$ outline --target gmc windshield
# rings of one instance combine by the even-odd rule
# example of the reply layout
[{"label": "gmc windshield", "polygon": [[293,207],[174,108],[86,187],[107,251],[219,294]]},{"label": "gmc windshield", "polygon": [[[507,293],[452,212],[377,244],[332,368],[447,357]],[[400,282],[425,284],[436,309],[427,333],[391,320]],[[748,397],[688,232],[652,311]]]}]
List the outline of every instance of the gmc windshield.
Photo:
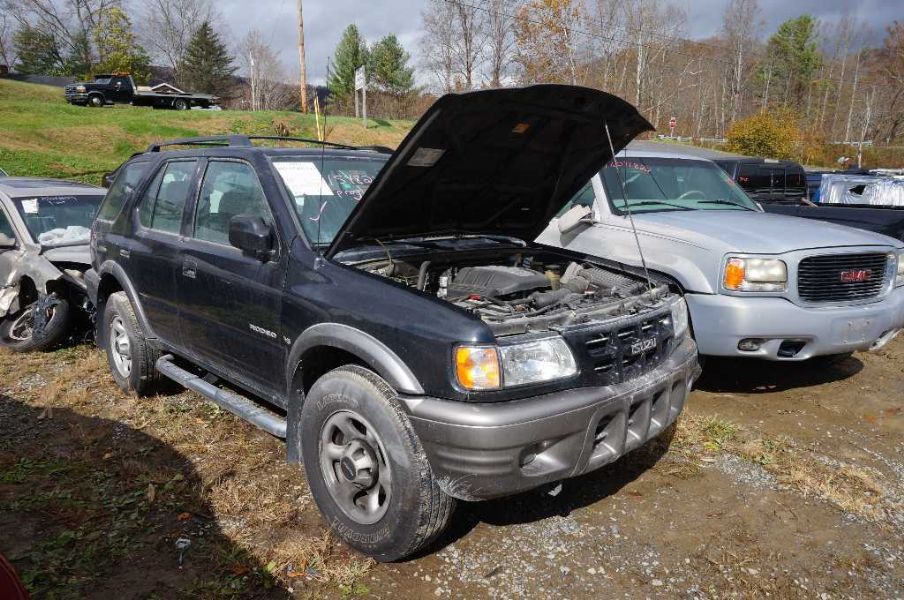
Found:
[{"label": "gmc windshield", "polygon": [[602,181],[613,210],[617,214],[624,214],[627,208],[636,213],[678,210],[758,210],[755,205],[721,168],[710,162],[675,158],[638,157],[634,158],[619,158],[609,163],[600,173]]}]

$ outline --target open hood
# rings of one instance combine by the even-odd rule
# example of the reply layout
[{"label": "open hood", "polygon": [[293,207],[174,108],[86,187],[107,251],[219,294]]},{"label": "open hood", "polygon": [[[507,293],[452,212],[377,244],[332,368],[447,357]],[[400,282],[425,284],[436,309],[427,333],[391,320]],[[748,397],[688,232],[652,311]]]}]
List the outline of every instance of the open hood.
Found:
[{"label": "open hood", "polygon": [[537,237],[557,211],[613,157],[604,127],[608,124],[616,154],[636,136],[653,128],[632,105],[613,95],[592,89],[562,85],[540,85],[524,88],[498,89],[443,96],[425,113],[397,149],[332,241],[328,256],[366,241],[441,235],[504,235],[528,241]]}]

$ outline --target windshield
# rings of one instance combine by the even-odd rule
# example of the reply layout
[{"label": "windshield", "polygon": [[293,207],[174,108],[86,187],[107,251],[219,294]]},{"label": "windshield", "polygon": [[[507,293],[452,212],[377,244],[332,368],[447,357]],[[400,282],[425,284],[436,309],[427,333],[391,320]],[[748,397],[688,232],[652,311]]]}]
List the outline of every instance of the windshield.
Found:
[{"label": "windshield", "polygon": [[328,157],[323,160],[309,155],[304,157],[275,158],[273,164],[294,200],[294,206],[305,234],[312,244],[318,246],[329,245],[356,205],[382,168],[386,161],[386,157]]},{"label": "windshield", "polygon": [[22,217],[33,239],[43,246],[74,245],[88,242],[90,235],[90,228],[104,195],[87,195],[85,196],[61,196],[22,198],[14,199],[17,209]]},{"label": "windshield", "polygon": [[627,203],[632,213],[684,210],[757,210],[756,206],[722,169],[710,162],[680,158],[637,157],[633,158],[620,158],[609,163],[600,173],[608,197],[615,213],[624,215]]}]

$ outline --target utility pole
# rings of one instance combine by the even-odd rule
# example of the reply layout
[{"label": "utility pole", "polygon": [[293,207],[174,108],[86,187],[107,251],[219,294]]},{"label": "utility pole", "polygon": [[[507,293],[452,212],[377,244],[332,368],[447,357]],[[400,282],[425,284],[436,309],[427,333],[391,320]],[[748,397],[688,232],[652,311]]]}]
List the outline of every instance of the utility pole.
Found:
[{"label": "utility pole", "polygon": [[302,0],[297,0],[299,28],[299,49],[300,71],[300,93],[301,109],[302,113],[308,113],[307,90],[306,63],[305,60],[305,49],[304,26],[303,17]]}]

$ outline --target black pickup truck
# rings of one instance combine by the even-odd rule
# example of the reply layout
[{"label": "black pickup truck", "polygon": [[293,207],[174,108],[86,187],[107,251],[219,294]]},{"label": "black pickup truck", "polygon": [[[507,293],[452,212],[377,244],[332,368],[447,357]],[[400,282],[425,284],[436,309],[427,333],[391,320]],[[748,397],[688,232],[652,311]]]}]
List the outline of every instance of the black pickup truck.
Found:
[{"label": "black pickup truck", "polygon": [[218,100],[215,96],[195,93],[162,92],[144,91],[139,90],[131,76],[127,74],[115,74],[111,75],[97,75],[93,81],[70,84],[65,87],[65,98],[68,103],[81,106],[98,107],[120,103],[138,106],[149,106],[156,109],[164,109],[187,110],[193,107],[208,108],[216,105]]},{"label": "black pickup truck", "polygon": [[[98,341],[106,350],[113,379],[124,390],[149,395],[160,376],[171,378],[286,441],[289,461],[303,462],[311,492],[330,527],[347,543],[382,561],[411,555],[440,533],[449,519],[454,499],[470,501],[504,496],[591,472],[672,429],[699,369],[685,302],[669,285],[602,260],[532,242],[559,209],[635,135],[653,128],[630,104],[597,90],[551,85],[443,96],[424,116],[392,155],[372,149],[260,147],[247,137],[185,140],[156,145],[122,165],[99,211],[92,233],[93,265],[85,280],[99,312]],[[612,141],[598,135],[606,127]]]}]

